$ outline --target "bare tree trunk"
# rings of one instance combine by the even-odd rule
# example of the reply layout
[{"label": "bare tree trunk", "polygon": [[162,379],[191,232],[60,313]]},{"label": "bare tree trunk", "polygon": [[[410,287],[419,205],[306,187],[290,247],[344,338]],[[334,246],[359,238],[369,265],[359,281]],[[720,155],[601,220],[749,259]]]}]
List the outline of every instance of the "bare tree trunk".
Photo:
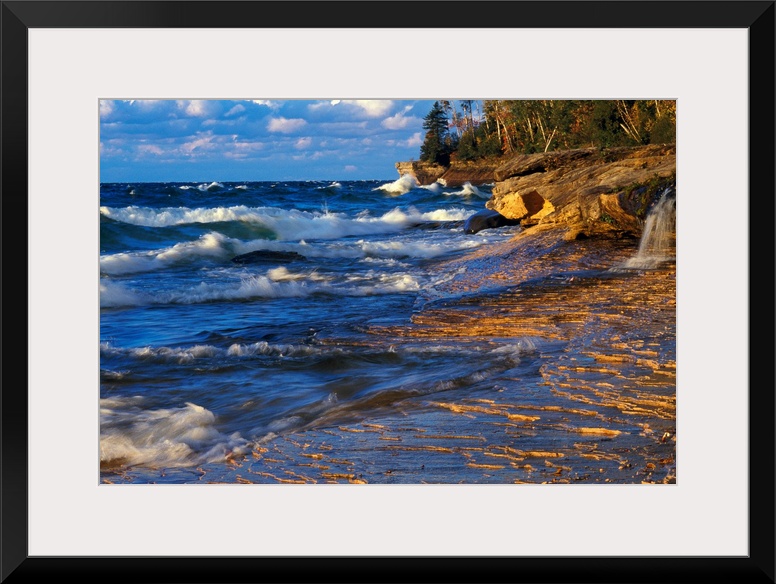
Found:
[{"label": "bare tree trunk", "polygon": [[627,134],[638,143],[641,143],[641,138],[627,106],[623,100],[616,100],[618,112],[625,121],[625,124],[619,124]]},{"label": "bare tree trunk", "polygon": [[546,143],[545,150],[544,148],[544,152],[547,152],[556,132],[556,129],[553,129],[552,133]]}]

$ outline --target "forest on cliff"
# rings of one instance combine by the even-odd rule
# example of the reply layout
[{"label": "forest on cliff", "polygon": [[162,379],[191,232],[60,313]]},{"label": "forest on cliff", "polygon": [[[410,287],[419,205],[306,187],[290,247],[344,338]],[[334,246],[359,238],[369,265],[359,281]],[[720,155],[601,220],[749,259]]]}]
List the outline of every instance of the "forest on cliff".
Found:
[{"label": "forest on cliff", "polygon": [[466,161],[497,158],[507,155],[593,147],[601,148],[672,143],[676,136],[676,100],[437,100],[424,118],[425,137],[420,149],[420,161],[448,166],[452,160]]}]

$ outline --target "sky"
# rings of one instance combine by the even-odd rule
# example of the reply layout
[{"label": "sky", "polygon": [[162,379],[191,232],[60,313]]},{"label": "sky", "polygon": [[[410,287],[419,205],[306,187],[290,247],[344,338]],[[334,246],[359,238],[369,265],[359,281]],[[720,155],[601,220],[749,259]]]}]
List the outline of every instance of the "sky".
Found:
[{"label": "sky", "polygon": [[418,158],[424,135],[423,119],[431,110],[434,100],[242,100],[101,100],[99,104],[100,120],[100,182],[187,182],[287,180],[394,180],[400,178],[394,163]]}]

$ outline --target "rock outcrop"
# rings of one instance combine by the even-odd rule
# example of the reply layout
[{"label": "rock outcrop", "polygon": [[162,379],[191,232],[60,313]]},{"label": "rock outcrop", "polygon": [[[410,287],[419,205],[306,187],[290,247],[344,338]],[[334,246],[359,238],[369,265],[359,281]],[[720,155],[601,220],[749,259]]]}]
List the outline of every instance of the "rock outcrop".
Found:
[{"label": "rock outcrop", "polygon": [[495,183],[486,207],[526,227],[541,225],[566,228],[566,238],[593,237],[640,237],[644,218],[656,200],[670,187],[675,187],[676,167],[676,144],[603,149],[589,148],[520,155],[488,161],[454,162],[448,167],[419,162],[398,162],[396,167],[400,175],[411,174],[422,186],[441,180],[448,186],[460,186],[468,182],[473,185]]},{"label": "rock outcrop", "polygon": [[410,175],[421,185],[430,185],[438,180],[449,187],[459,187],[469,183],[475,186],[494,183],[496,170],[501,165],[502,159],[496,160],[474,161],[452,161],[449,167],[417,161],[395,163],[396,168],[400,176]]},{"label": "rock outcrop", "polygon": [[511,219],[519,219],[524,227],[542,224],[562,226],[566,229],[568,238],[603,236],[619,237],[640,235],[643,221],[652,205],[667,188],[675,185],[676,167],[675,144],[599,150],[594,148],[515,156],[501,165],[495,172],[496,183],[486,207],[496,211]]},{"label": "rock outcrop", "polygon": [[437,181],[446,171],[446,167],[439,165],[416,161],[411,161],[407,162],[397,162],[395,166],[400,176],[408,175],[413,177],[419,185],[430,185]]}]

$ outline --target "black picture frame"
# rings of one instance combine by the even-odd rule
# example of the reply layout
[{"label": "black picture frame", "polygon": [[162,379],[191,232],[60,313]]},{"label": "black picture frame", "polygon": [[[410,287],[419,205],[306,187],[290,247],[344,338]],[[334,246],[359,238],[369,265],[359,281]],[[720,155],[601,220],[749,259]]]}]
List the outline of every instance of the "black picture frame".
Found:
[{"label": "black picture frame", "polygon": [[[749,553],[747,557],[279,557],[29,557],[27,548],[28,406],[23,387],[27,387],[27,334],[21,325],[6,322],[3,352],[5,382],[1,390],[2,538],[0,577],[3,582],[56,582],[74,578],[78,582],[404,582],[670,582],[739,583],[774,582],[774,160],[774,1],[481,1],[462,24],[453,10],[439,10],[440,2],[224,1],[2,1],[2,153],[3,271],[6,275],[4,313],[28,313],[27,254],[20,251],[28,237],[27,30],[35,27],[86,28],[266,27],[273,21],[297,28],[338,26],[347,28],[392,27],[503,27],[505,22],[519,22],[521,27],[596,28],[746,28],[749,34],[749,162],[751,199],[749,209],[749,343]],[[492,18],[491,10],[511,18]]]}]

